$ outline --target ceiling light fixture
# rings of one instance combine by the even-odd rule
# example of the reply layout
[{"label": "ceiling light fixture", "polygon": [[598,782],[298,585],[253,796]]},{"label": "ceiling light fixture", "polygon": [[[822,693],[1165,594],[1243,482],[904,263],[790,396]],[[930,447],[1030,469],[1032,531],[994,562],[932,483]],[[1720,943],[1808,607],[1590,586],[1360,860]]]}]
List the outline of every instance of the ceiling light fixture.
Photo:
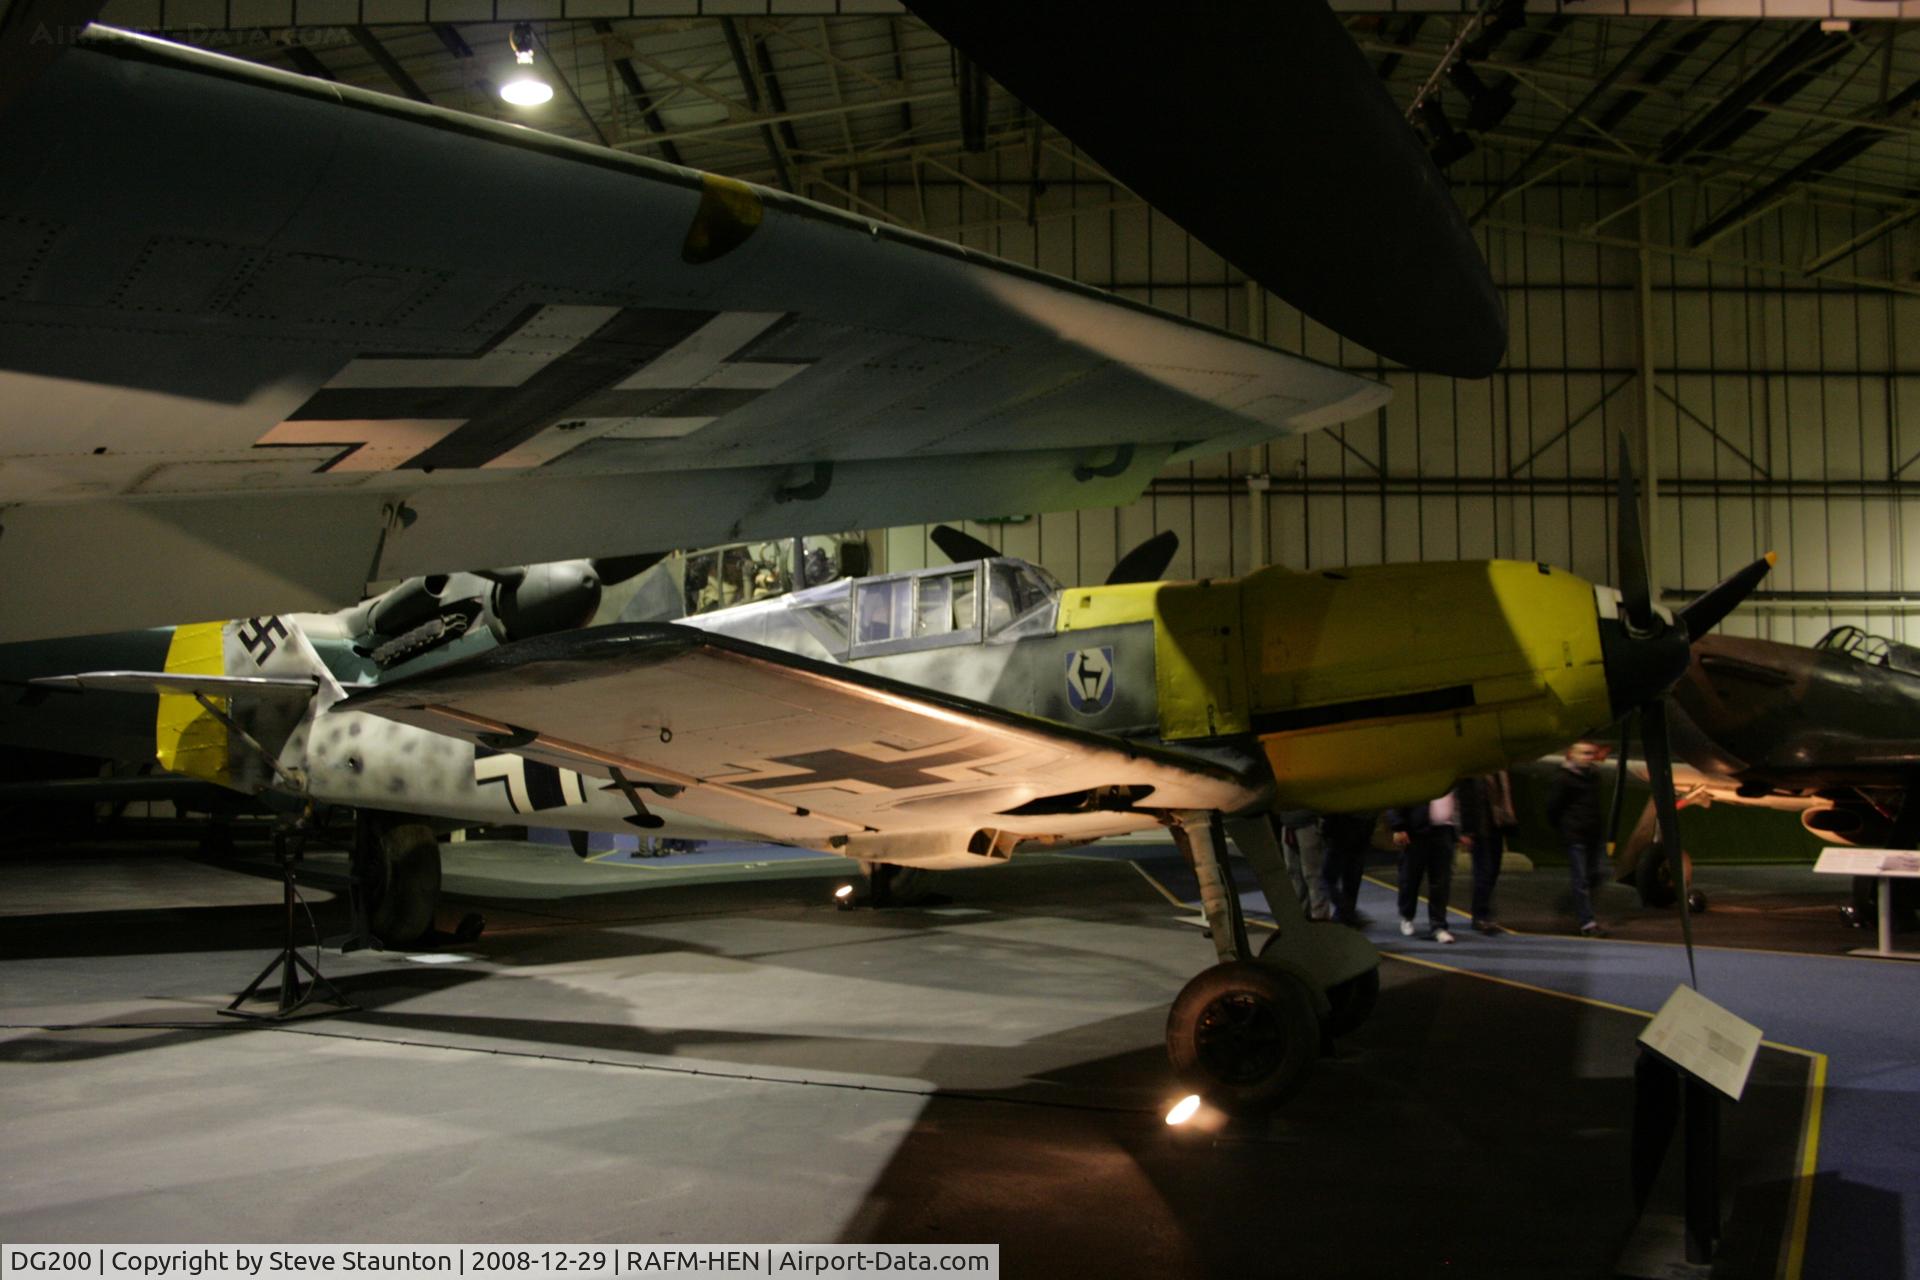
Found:
[{"label": "ceiling light fixture", "polygon": [[[542,105],[553,98],[553,88],[535,74],[529,73],[517,76],[501,85],[499,92],[503,100],[515,106],[530,107]],[[535,57],[536,45],[532,24],[522,22],[512,26],[508,43],[514,54],[516,65],[531,67]]]}]

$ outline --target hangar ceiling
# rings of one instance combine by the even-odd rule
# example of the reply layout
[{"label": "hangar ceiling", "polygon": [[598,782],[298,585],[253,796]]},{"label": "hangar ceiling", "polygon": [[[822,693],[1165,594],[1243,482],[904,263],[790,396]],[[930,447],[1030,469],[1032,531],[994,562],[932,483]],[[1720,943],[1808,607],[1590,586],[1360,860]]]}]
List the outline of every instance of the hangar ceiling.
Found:
[{"label": "hangar ceiling", "polygon": [[[1899,19],[1913,5],[1826,0],[1797,12],[1888,14],[1890,19],[1579,16],[1494,1],[1448,13],[1344,12],[1344,20],[1396,99],[1421,125],[1476,226],[1638,248],[1635,208],[1657,198],[1666,214],[1647,233],[1654,253],[1719,262],[1780,277],[1920,293],[1920,23]],[[100,17],[220,52],[772,185],[946,237],[1088,211],[1043,209],[1039,192],[1067,184],[1100,188],[1116,207],[1138,202],[998,86],[985,87],[945,42],[907,13],[768,13],[768,9],[833,7],[778,0],[749,15],[705,13],[691,0],[674,17],[554,18],[532,24],[554,100],[532,110],[507,106],[496,89],[514,70],[504,21],[381,22],[396,13],[430,14],[423,0],[308,0],[296,11],[287,0],[111,0]],[[1517,195],[1540,184],[1613,192],[1596,218],[1561,220]],[[982,195],[958,221],[875,189],[960,184]],[[1804,209],[1790,233],[1751,238],[1740,233],[1784,205]],[[437,0],[431,12],[560,13],[559,0],[516,9],[482,0],[452,9]],[[1158,111],[1152,68],[1114,68],[1139,82],[1138,110]],[[1287,120],[1218,120],[1218,129],[1287,129]],[[1773,12],[1759,0],[1722,9]]]}]

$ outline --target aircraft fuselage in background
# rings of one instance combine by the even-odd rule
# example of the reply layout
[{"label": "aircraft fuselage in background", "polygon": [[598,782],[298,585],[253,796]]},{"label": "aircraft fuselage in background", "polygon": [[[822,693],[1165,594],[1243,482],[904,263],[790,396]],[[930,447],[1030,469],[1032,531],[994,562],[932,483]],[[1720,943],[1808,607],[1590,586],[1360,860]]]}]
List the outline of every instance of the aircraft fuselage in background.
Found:
[{"label": "aircraft fuselage in background", "polygon": [[1698,782],[1714,800],[1800,809],[1804,827],[1828,841],[1871,846],[1920,842],[1920,652],[1845,627],[1831,632],[1812,648],[1724,635],[1701,640],[1687,673],[1675,689],[1675,747],[1698,772]]}]

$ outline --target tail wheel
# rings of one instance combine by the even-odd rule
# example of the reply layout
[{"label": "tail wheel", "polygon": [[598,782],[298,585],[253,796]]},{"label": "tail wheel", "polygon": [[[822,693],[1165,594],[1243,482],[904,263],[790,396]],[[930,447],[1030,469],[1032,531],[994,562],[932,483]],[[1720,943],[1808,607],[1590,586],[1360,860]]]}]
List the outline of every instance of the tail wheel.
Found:
[{"label": "tail wheel", "polygon": [[[1381,988],[1378,966],[1356,976],[1326,988],[1330,1009],[1325,1029],[1331,1037],[1341,1037],[1352,1033],[1367,1021],[1374,1009]],[[1279,942],[1280,934],[1274,933],[1261,947],[1260,954],[1262,958]]]},{"label": "tail wheel", "polygon": [[438,844],[432,829],[423,823],[403,823],[385,829],[366,842],[369,855],[358,869],[369,925],[375,937],[389,945],[403,945],[419,940],[432,930],[441,884],[441,865]]},{"label": "tail wheel", "polygon": [[1306,984],[1294,974],[1252,962],[1234,961],[1206,969],[1184,987],[1170,1009],[1167,1032],[1168,1055],[1178,1076],[1215,1105],[1234,1113],[1256,1112],[1277,1106],[1299,1090],[1319,1052],[1321,1033],[1312,998]]}]

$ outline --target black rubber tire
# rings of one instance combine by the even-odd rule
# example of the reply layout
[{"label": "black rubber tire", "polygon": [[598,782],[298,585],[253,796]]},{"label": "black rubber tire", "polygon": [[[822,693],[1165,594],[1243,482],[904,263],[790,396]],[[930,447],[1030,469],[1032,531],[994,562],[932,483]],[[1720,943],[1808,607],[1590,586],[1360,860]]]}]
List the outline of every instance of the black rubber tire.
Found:
[{"label": "black rubber tire", "polygon": [[[1649,847],[1641,857],[1635,871],[1635,883],[1642,905],[1653,908],[1665,908],[1673,906],[1679,899],[1668,858],[1663,848],[1657,844]],[[1685,865],[1690,869],[1690,859]]]},{"label": "black rubber tire", "polygon": [[384,829],[373,842],[372,865],[364,869],[363,888],[371,933],[383,944],[390,947],[406,946],[422,939],[432,930],[441,886],[440,850],[432,828],[422,823],[403,823]]},{"label": "black rubber tire", "polygon": [[1215,1106],[1236,1115],[1270,1110],[1292,1096],[1303,1085],[1320,1050],[1321,1032],[1310,991],[1297,975],[1255,962],[1234,961],[1206,969],[1183,988],[1170,1009],[1167,1027],[1168,1056],[1179,1078]]},{"label": "black rubber tire", "polygon": [[[1373,1012],[1380,988],[1379,972],[1377,967],[1326,989],[1330,1009],[1324,1028],[1329,1036],[1340,1037],[1350,1034],[1364,1024]],[[1263,961],[1279,940],[1280,936],[1277,932],[1270,935],[1261,947],[1259,955]]]}]

